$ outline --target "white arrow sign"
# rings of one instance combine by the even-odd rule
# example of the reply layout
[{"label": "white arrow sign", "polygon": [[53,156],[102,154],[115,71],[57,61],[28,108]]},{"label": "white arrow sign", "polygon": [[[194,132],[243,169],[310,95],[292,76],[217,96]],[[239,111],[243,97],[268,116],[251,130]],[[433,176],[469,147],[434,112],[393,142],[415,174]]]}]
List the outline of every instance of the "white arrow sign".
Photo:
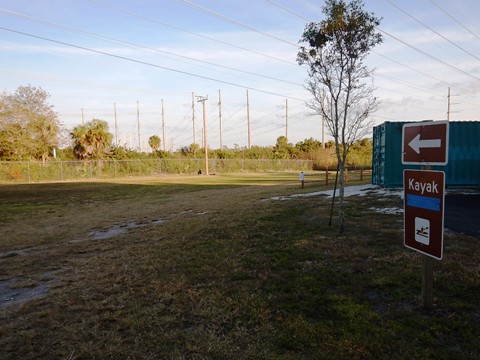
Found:
[{"label": "white arrow sign", "polygon": [[418,135],[408,144],[417,154],[420,154],[420,149],[423,148],[440,148],[441,146],[441,140],[439,139],[431,139],[421,140],[420,138],[420,134],[416,134]]}]

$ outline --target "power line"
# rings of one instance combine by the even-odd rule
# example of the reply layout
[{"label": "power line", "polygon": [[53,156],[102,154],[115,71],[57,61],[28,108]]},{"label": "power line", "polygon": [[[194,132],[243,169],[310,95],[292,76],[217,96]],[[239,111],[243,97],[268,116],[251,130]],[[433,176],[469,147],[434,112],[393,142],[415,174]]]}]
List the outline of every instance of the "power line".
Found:
[{"label": "power line", "polygon": [[246,24],[217,12],[204,7],[187,0],[176,0],[185,5],[202,12],[218,18],[238,26],[242,27],[260,34],[265,36],[298,48],[298,44],[293,43],[289,41],[263,31],[247,24]]},{"label": "power line", "polygon": [[268,2],[277,7],[299,18],[306,21],[310,22],[313,21],[303,16],[284,6],[279,4],[272,0],[267,0]]},{"label": "power line", "polygon": [[[479,78],[443,61],[438,58],[419,49],[403,41],[380,29],[378,30],[385,34],[417,51],[430,58],[466,75],[478,80]],[[441,37],[470,55],[480,60],[477,56],[460,47],[422,22],[404,11],[394,4],[389,0],[385,0],[403,12],[431,30]],[[384,55],[379,54],[375,52],[376,54],[404,67],[437,81],[447,84],[449,84],[443,80],[437,79],[412,67],[390,58]],[[392,77],[388,77],[384,75],[376,74],[376,76],[382,77],[394,82],[396,82],[408,87],[420,90],[425,92],[429,92],[417,86],[401,80],[397,80]],[[271,4],[295,16],[310,22],[311,20],[279,4],[272,0],[266,0]],[[439,96],[436,93],[432,95]],[[436,5],[433,0],[431,1]]]},{"label": "power line", "polygon": [[381,29],[378,29],[380,32],[392,38],[401,43],[418,52],[427,57],[448,67],[467,76],[480,81],[480,78],[476,76],[458,68],[432,55],[404,41],[385,31]]},{"label": "power line", "polygon": [[449,84],[445,81],[440,79],[438,79],[415,68],[400,62],[392,58],[385,55],[379,53],[373,50],[372,51],[373,53],[392,62],[397,64],[408,69],[418,73],[433,80],[443,83],[447,85]]},{"label": "power line", "polygon": [[415,89],[420,91],[425,92],[431,95],[439,97],[443,97],[443,95],[436,94],[431,92],[430,90],[410,83],[402,80],[398,80],[392,77],[386,75],[378,74],[377,72],[376,76],[386,79],[410,88]]},{"label": "power line", "polygon": [[[408,44],[381,30],[380,31],[387,35],[420,52],[425,55],[446,65],[469,76],[476,78],[476,77],[443,61]],[[403,85],[405,86],[423,91],[438,97],[442,95],[434,94],[429,91],[407,82],[401,80],[397,80],[391,77],[379,74],[375,74],[378,76]],[[376,53],[376,54],[389,60],[399,65],[421,74],[434,80],[447,84],[447,82],[438,79],[402,63],[383,55]],[[267,0],[272,4],[296,16],[308,21],[308,19],[276,3],[272,0]],[[460,48],[459,46],[444,37],[440,34],[434,30],[427,26],[431,30],[443,38],[448,41],[453,45]],[[417,19],[402,10],[388,0],[386,0],[397,8],[421,23],[422,25],[426,26]],[[462,48],[460,49],[464,51],[478,59],[477,57],[469,52]],[[476,36],[476,35],[469,31],[471,33]]]},{"label": "power line", "polygon": [[141,45],[134,43],[121,40],[90,32],[66,26],[62,24],[52,22],[4,9],[0,9],[0,12],[11,15],[23,18],[57,28],[68,31],[82,34],[109,42],[117,44],[132,46],[135,48],[145,49],[151,51],[189,60],[213,66],[246,74],[260,77],[293,85],[302,86],[302,84],[262,74],[260,74],[219,64],[182,55],[167,51]]},{"label": "power line", "polygon": [[433,0],[430,0],[434,5],[446,15],[449,17],[460,26],[468,32],[479,40],[480,40],[480,37],[464,25],[441,7]]},{"label": "power line", "polygon": [[81,46],[36,35],[16,30],[3,27],[0,27],[0,29],[6,31],[23,35],[59,44],[103,55],[123,60],[157,68],[182,74],[203,79],[236,87],[255,91],[275,96],[285,97],[294,100],[303,102],[305,100],[289,96],[288,96],[273,92],[226,81],[221,80],[180,70],[167,67],[152,63],[134,59],[123,56],[110,53]]},{"label": "power line", "polygon": [[441,34],[412,15],[408,13],[395,4],[390,0],[384,0],[386,1],[409,17],[413,19],[423,26],[425,27],[446,41],[460,50],[480,61],[480,58],[475,55],[469,51],[458,45]]},{"label": "power line", "polygon": [[137,14],[133,12],[109,5],[99,1],[95,0],[88,0],[93,3],[110,9],[119,12],[147,21],[182,32],[202,38],[225,45],[241,50],[249,52],[254,54],[281,62],[291,65],[297,66],[297,64],[283,59],[253,50],[243,47],[224,41],[220,40],[201,34],[185,29],[176,26],[170,25],[154,19],[141,15]]},{"label": "power line", "polygon": [[[380,31],[389,36],[421,53],[426,56],[439,62],[446,66],[451,68],[475,79],[480,79],[473,75],[468,73],[433,56],[403,41],[384,31],[380,30]],[[236,24],[241,26],[246,25],[232,19],[208,9],[204,8],[189,1],[182,0],[182,2],[208,13],[214,16],[219,17],[227,21],[236,23]],[[298,15],[289,9],[271,0],[269,0],[269,3],[282,9],[298,17]],[[419,72],[419,71],[413,69],[407,65],[394,61],[397,63],[410,69],[414,71]],[[98,1],[90,0],[91,2],[98,3],[102,5],[110,7],[109,5],[102,4]],[[432,77],[426,74],[421,73],[426,76]],[[305,17],[299,16],[305,19]],[[199,35],[198,33],[194,35]]]}]

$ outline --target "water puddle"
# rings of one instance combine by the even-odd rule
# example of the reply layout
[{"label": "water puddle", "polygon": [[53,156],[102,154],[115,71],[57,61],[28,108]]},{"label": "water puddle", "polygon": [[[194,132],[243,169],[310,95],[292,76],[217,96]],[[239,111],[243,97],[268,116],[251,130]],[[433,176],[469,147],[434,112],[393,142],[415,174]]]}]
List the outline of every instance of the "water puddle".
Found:
[{"label": "water puddle", "polygon": [[196,212],[195,213],[193,209],[189,209],[182,211],[179,214],[178,212],[178,216],[187,216],[185,215],[200,216],[205,215],[209,213],[210,213],[210,211]]},{"label": "water puddle", "polygon": [[[46,277],[45,280],[32,281],[19,277],[8,279],[0,280],[0,310],[8,306],[25,302],[31,300],[41,298],[47,295],[49,286],[53,282],[50,278],[61,270],[52,270],[52,271],[41,273],[42,277]],[[165,224],[169,219],[160,218],[149,221],[131,221],[118,225],[114,225],[107,229],[95,230],[89,232],[87,238],[72,240],[68,243],[77,243],[87,241],[96,240],[100,241],[109,239],[118,235],[125,234],[130,230],[153,225]],[[31,251],[42,249],[43,245],[38,247],[34,247],[4,252],[0,253],[0,261],[8,261],[7,259],[19,256],[28,256]],[[196,212],[191,209],[188,209],[170,217],[173,218],[203,216],[209,213],[208,211],[200,212]]]},{"label": "water puddle", "polygon": [[[0,309],[4,308],[8,306],[25,302],[31,300],[41,298],[47,295],[49,286],[54,280],[43,280],[30,284],[24,282],[26,280],[19,277],[5,280],[0,280]],[[58,270],[42,273],[43,276],[50,277],[60,271]],[[22,280],[24,283],[22,287]]]},{"label": "water puddle", "polygon": [[[115,236],[127,233],[131,229],[135,229],[154,224],[162,224],[168,221],[167,219],[159,219],[148,222],[142,222],[130,221],[126,223],[119,225],[115,225],[107,229],[97,230],[89,232],[89,240],[106,240],[111,238]],[[177,214],[177,216],[185,216],[189,215],[194,216],[201,216],[205,215],[209,213],[208,211],[200,212],[195,212],[191,209],[187,209]],[[70,242],[79,242],[85,240],[74,240]]]},{"label": "water puddle", "polygon": [[132,221],[119,225],[115,225],[107,229],[97,230],[89,232],[89,240],[105,240],[121,234],[127,233],[130,229],[134,229],[143,227],[148,225],[157,224],[163,224],[168,220],[162,219],[158,219],[147,223],[143,223]]},{"label": "water puddle", "polygon": [[31,249],[21,249],[19,250],[9,251],[1,253],[0,254],[0,259],[8,258],[18,256],[26,256],[27,254],[27,252]]}]

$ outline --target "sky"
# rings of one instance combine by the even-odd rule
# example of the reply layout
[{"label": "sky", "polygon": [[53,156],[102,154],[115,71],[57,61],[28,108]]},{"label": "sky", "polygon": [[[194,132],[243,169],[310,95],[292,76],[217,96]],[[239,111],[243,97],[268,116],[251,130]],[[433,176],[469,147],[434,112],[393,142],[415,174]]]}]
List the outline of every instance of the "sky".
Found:
[{"label": "sky", "polygon": [[[296,63],[300,39],[306,24],[323,20],[321,0],[0,0],[0,91],[12,93],[20,86],[29,85],[42,88],[50,94],[48,101],[53,106],[63,126],[67,130],[95,118],[107,121],[116,143],[134,149],[149,150],[148,137],[159,135],[166,150],[175,150],[194,142],[203,144],[203,115],[201,97],[205,97],[205,115],[208,145],[212,148],[229,147],[262,146],[274,145],[278,137],[284,135],[292,145],[309,137],[322,140],[322,120],[304,105],[311,98],[304,86],[308,70]],[[480,98],[480,1],[472,0],[365,0],[365,9],[382,19],[379,29],[384,41],[375,47],[365,63],[376,72],[372,80],[381,106],[371,117],[376,125],[389,121],[446,120],[448,110],[448,92],[450,87],[450,121],[480,120],[477,111]]]}]

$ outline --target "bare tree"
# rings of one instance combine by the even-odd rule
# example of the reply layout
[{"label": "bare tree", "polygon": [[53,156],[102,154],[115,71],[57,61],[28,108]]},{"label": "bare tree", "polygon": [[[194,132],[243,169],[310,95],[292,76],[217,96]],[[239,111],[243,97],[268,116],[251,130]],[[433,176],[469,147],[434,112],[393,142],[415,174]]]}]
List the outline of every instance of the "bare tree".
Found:
[{"label": "bare tree", "polygon": [[300,41],[309,45],[300,47],[297,57],[298,64],[308,66],[307,90],[312,94],[312,99],[308,101],[306,105],[325,119],[328,131],[335,141],[336,152],[339,174],[339,229],[342,233],[345,228],[344,193],[345,175],[345,169],[348,152],[353,143],[366,135],[371,129],[370,114],[377,109],[377,100],[373,95],[373,82],[368,82],[372,77],[372,71],[365,66],[364,61],[374,46],[382,42],[382,36],[376,32],[376,28],[380,23],[380,19],[363,9],[364,3],[360,0],[354,0],[347,4],[344,0],[326,0],[323,10],[326,19],[318,23],[314,22],[307,24]]}]

